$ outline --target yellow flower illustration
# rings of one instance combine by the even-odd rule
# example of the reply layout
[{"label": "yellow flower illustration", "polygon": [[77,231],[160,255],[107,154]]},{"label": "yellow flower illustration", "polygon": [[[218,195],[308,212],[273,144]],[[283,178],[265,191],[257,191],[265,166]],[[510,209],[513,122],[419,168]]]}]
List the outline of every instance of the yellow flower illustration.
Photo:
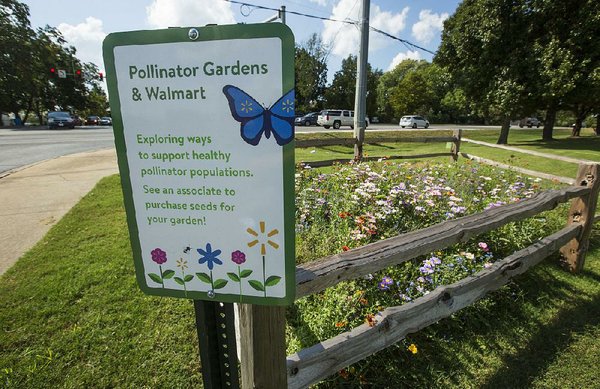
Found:
[{"label": "yellow flower illustration", "polygon": [[176,266],[182,269],[183,270],[188,268],[187,261],[182,258],[180,258],[180,259],[176,261]]},{"label": "yellow flower illustration", "polygon": [[267,233],[265,233],[266,230],[264,221],[259,221],[260,233],[251,228],[247,228],[248,233],[257,238],[247,243],[248,247],[252,247],[260,243],[261,247],[261,255],[266,255],[266,243],[275,249],[279,249],[279,245],[275,242],[269,239],[270,238],[278,234],[280,232],[276,229],[273,229]]}]

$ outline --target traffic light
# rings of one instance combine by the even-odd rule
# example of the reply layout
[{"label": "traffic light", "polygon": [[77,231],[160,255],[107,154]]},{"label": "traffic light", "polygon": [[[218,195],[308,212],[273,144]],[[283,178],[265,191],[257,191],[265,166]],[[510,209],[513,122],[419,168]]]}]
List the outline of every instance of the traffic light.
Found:
[{"label": "traffic light", "polygon": [[82,76],[82,72],[81,69],[76,69],[75,74],[76,77],[78,78]]},{"label": "traffic light", "polygon": [[57,73],[55,68],[53,67],[52,67],[48,70],[50,70],[50,76],[54,78],[55,77],[57,76]]},{"label": "traffic light", "polygon": [[101,72],[99,72],[98,77],[99,75],[99,80],[102,81],[103,81],[104,77],[103,73]]}]

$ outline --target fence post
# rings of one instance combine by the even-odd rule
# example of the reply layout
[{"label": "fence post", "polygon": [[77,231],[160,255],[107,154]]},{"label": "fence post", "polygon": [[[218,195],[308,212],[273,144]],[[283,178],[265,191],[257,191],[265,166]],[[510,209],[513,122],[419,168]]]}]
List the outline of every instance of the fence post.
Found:
[{"label": "fence post", "polygon": [[575,185],[583,186],[591,188],[591,192],[587,195],[581,197],[575,198],[572,202],[568,217],[568,224],[572,224],[577,223],[583,226],[582,230],[579,236],[573,239],[559,250],[563,256],[565,264],[570,271],[574,272],[578,272],[582,270],[584,265],[585,257],[589,244],[589,239],[593,225],[600,187],[600,164],[580,164],[575,182]]},{"label": "fence post", "polygon": [[243,389],[281,389],[287,386],[285,327],[285,307],[244,304],[239,304],[241,364],[241,381]]},{"label": "fence post", "polygon": [[453,142],[451,150],[452,156],[453,161],[457,162],[459,154],[459,153],[462,134],[462,129],[458,129],[453,131],[453,136],[455,139]]}]

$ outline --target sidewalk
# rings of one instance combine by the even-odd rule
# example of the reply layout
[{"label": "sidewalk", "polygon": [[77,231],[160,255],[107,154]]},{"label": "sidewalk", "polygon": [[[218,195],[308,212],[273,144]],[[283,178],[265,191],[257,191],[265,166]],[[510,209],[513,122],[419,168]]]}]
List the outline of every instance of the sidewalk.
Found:
[{"label": "sidewalk", "polygon": [[65,156],[43,162],[5,176],[0,179],[0,248],[0,275],[9,269],[19,258],[45,235],[50,228],[56,223],[85,195],[91,190],[102,177],[117,173],[116,153],[113,148],[98,151],[82,153]]}]

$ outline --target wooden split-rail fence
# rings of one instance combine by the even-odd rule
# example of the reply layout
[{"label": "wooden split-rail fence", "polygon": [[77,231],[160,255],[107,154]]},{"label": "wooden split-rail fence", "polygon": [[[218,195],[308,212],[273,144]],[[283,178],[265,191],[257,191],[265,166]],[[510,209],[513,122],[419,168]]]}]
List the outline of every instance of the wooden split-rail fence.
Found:
[{"label": "wooden split-rail fence", "polygon": [[[483,212],[451,220],[423,229],[403,234],[305,264],[299,265],[296,270],[297,298],[320,292],[343,281],[355,279],[410,260],[470,239],[511,222],[520,221],[556,207],[571,200],[571,206],[564,228],[456,283],[439,287],[428,294],[404,305],[386,308],[377,315],[374,323],[366,323],[346,332],[302,350],[286,357],[285,326],[285,307],[239,305],[240,337],[243,342],[240,359],[241,364],[242,388],[305,388],[337,372],[343,368],[398,342],[406,336],[438,321],[471,304],[504,285],[513,277],[522,273],[557,251],[561,252],[566,267],[575,273],[582,269],[593,224],[600,219],[595,213],[600,187],[600,164],[581,164],[573,185],[560,189],[548,190],[515,203],[489,209]],[[440,142],[453,142],[452,152],[443,155],[459,156],[460,132],[456,132],[451,139],[443,137],[432,138]],[[297,147],[312,147],[329,143],[321,141],[297,141]],[[321,165],[310,162],[311,167],[326,166],[340,161],[327,161]]]}]

